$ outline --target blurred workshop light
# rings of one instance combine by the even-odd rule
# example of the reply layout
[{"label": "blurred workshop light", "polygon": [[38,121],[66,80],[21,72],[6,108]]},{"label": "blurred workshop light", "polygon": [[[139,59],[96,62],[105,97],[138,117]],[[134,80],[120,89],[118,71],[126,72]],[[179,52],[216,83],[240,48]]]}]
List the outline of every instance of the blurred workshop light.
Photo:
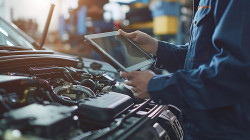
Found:
[{"label": "blurred workshop light", "polygon": [[127,3],[135,2],[137,0],[110,0],[110,2],[114,2]]},{"label": "blurred workshop light", "polygon": [[7,40],[6,42],[8,46],[14,46],[14,44]]},{"label": "blurred workshop light", "polygon": [[59,0],[50,0],[50,3],[56,5],[57,2],[55,2]]},{"label": "blurred workshop light", "polygon": [[78,6],[78,0],[61,0],[62,4],[61,12],[63,15],[65,19],[69,19],[70,17],[70,15],[69,10],[72,9],[76,9]]},{"label": "blurred workshop light", "polygon": [[112,20],[112,13],[108,12],[104,12],[103,18],[104,16],[105,21],[109,21]]},{"label": "blurred workshop light", "polygon": [[12,20],[17,20],[21,19],[26,20],[35,20],[38,25],[38,32],[36,33],[41,33],[43,30],[45,23],[45,22],[47,19],[47,15],[49,11],[50,7],[50,3],[55,4],[55,7],[51,23],[52,23],[50,27],[50,31],[54,31],[58,29],[58,18],[57,18],[60,12],[60,6],[61,0],[5,0],[9,2],[9,6],[12,10]]},{"label": "blurred workshop light", "polygon": [[104,19],[109,20],[111,19],[116,20],[121,20],[125,19],[125,14],[130,10],[129,6],[125,5],[121,5],[117,3],[113,2],[111,2],[105,5],[104,6],[103,8],[105,12],[104,15]]},{"label": "blurred workshop light", "polygon": [[78,6],[78,0],[62,0],[63,6],[68,9],[71,8],[72,9],[76,9]]},{"label": "blurred workshop light", "polygon": [[0,32],[6,36],[7,37],[8,37],[8,33],[3,29],[0,27]]}]

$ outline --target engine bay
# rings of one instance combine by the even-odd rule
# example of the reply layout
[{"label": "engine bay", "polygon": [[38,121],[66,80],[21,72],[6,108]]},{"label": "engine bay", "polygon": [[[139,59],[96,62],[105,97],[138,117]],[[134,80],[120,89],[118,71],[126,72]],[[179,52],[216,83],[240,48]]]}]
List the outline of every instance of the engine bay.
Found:
[{"label": "engine bay", "polygon": [[15,33],[15,36],[11,35],[7,37],[18,42],[16,45],[0,44],[0,139],[7,140],[74,140],[94,140],[98,139],[117,140],[133,139],[140,140],[182,140],[184,135],[180,124],[177,117],[171,112],[169,106],[156,104],[150,99],[141,99],[135,98],[132,91],[124,83],[126,82],[120,76],[115,66],[105,62],[87,58],[74,56],[57,52],[43,48],[45,41],[54,7],[52,3],[43,34],[39,44],[17,28],[0,18],[1,23],[9,33]]},{"label": "engine bay", "polygon": [[[51,55],[41,54],[35,56],[31,54],[15,55],[5,57],[1,57],[0,65],[4,67],[0,67],[0,111],[1,115],[0,124],[0,136],[4,139],[17,139],[21,138],[26,139],[91,139],[154,139],[167,139],[169,135],[166,130],[168,127],[164,127],[164,123],[170,123],[169,118],[163,118],[163,125],[158,125],[159,116],[163,113],[167,111],[168,107],[163,105],[158,105],[149,99],[145,100],[135,98],[132,91],[128,89],[124,83],[124,80],[119,77],[119,74],[112,66],[105,62],[88,59],[52,54]],[[141,135],[143,131],[146,135]]]}]

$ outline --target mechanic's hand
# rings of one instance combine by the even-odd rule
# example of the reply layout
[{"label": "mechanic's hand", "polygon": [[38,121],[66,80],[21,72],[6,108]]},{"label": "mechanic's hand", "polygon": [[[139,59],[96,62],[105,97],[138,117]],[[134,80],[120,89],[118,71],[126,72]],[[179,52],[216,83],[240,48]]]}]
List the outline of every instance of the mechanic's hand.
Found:
[{"label": "mechanic's hand", "polygon": [[143,50],[149,54],[152,54],[156,56],[156,53],[158,49],[158,41],[147,34],[140,31],[130,32],[132,33],[127,33],[120,29],[118,31],[120,35],[121,35],[133,41],[136,45],[140,46]]},{"label": "mechanic's hand", "polygon": [[148,84],[151,79],[155,74],[151,71],[147,70],[148,71],[135,71],[127,73],[128,72],[121,72],[120,75],[122,78],[126,78],[128,80],[124,82],[126,83],[125,84],[134,87],[131,89],[134,93],[134,95],[135,97],[143,99],[150,98],[150,96],[148,92],[147,93],[147,88]]}]

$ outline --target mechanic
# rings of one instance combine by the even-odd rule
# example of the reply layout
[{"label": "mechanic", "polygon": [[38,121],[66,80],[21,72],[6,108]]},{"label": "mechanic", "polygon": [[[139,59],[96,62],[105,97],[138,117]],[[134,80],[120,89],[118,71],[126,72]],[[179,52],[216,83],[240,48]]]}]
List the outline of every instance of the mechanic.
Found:
[{"label": "mechanic", "polygon": [[181,109],[181,120],[184,130],[184,139],[187,140],[250,140],[250,47],[249,43],[250,39],[250,0],[194,0],[194,17],[191,27],[190,42],[185,45],[176,45],[166,42],[158,41],[146,34],[139,31],[129,33],[119,30],[120,34],[134,41],[147,52],[156,56],[157,61],[155,66],[162,69],[167,69],[172,74],[166,75],[156,75],[150,71],[121,72],[120,76],[127,79],[126,84],[132,86],[136,97],[141,98],[149,98],[160,104],[171,104],[176,106]]}]

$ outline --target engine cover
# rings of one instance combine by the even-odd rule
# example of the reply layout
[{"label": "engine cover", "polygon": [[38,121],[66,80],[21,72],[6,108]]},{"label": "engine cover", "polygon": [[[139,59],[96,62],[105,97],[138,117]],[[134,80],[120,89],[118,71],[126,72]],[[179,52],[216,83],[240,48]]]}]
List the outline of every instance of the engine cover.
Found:
[{"label": "engine cover", "polygon": [[133,99],[130,97],[126,95],[117,93],[115,92],[107,92],[109,93],[104,93],[98,96],[93,98],[85,99],[83,102],[79,103],[79,107],[78,110],[79,114],[88,118],[91,118],[92,120],[101,121],[111,121],[121,113],[127,108],[133,104]]},{"label": "engine cover", "polygon": [[3,118],[0,123],[2,128],[8,128],[19,129],[27,133],[32,133],[38,136],[39,136],[47,138],[55,137],[58,135],[65,133],[69,133],[70,127],[71,129],[74,123],[72,112],[73,113],[76,109],[78,107],[72,106],[73,107],[64,106],[46,105],[33,104],[26,106],[3,114]]}]

